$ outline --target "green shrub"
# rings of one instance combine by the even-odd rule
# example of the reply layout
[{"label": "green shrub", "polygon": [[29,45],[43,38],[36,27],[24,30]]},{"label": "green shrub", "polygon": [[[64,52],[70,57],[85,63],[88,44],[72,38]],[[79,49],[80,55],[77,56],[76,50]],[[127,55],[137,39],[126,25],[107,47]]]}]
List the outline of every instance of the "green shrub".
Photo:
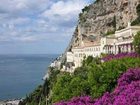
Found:
[{"label": "green shrub", "polygon": [[115,30],[111,30],[113,31],[106,31],[108,32],[104,35],[106,36],[110,35],[115,34]]},{"label": "green shrub", "polygon": [[136,25],[140,25],[140,4],[135,8],[137,9],[137,13],[138,17],[131,23],[132,26]]},{"label": "green shrub", "polygon": [[86,22],[86,17],[82,14],[84,13],[80,13],[79,16],[79,22],[82,23]]},{"label": "green shrub", "polygon": [[133,44],[135,48],[135,51],[140,54],[140,30],[134,37]]},{"label": "green shrub", "polygon": [[140,67],[140,59],[138,58],[124,58],[116,60],[112,60],[108,62],[100,63],[96,63],[90,58],[89,58],[85,60],[85,65],[84,65],[81,67],[76,69],[73,75],[63,75],[58,77],[56,84],[54,84],[52,100],[54,101],[52,102],[58,102],[58,101],[71,99],[72,97],[84,95],[89,95],[93,97],[94,98],[100,97],[104,92],[108,91],[108,92],[112,91],[115,87],[117,83],[117,80],[121,74],[125,72],[128,68]]},{"label": "green shrub", "polygon": [[52,102],[56,102],[61,100],[65,100],[71,98],[71,94],[69,93],[71,93],[68,87],[70,86],[69,83],[70,85],[71,78],[70,74],[66,73],[67,74],[60,75],[57,80],[57,81],[52,90],[53,91]]},{"label": "green shrub", "polygon": [[91,9],[90,8],[89,6],[85,6],[82,10],[82,13],[87,12]]}]

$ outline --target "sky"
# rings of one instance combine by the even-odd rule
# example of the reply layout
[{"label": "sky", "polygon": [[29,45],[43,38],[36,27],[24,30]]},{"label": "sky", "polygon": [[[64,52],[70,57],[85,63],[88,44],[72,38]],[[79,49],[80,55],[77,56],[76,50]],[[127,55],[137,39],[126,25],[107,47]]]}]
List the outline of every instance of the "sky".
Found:
[{"label": "sky", "polygon": [[94,0],[0,0],[0,54],[59,54],[63,53],[69,42],[72,36],[78,20],[78,15],[81,11],[82,7],[83,8]]}]

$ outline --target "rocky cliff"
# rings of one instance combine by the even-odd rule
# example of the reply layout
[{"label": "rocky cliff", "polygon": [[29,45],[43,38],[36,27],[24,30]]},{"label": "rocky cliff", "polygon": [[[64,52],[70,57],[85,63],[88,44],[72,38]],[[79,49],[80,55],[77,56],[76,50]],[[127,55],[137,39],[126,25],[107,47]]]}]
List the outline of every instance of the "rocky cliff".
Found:
[{"label": "rocky cliff", "polygon": [[[74,35],[72,40],[73,43],[69,45],[76,46],[77,46],[81,43],[79,43],[80,37],[81,35],[85,35],[87,36],[92,35],[99,36],[107,34],[110,34],[115,32],[115,30],[119,30],[126,27],[129,21],[130,22],[134,24],[134,25],[139,23],[140,17],[140,0],[96,0],[94,3],[86,7],[81,11],[83,12],[79,14],[79,17],[78,26],[75,30]],[[71,48],[70,46],[69,48]]]}]

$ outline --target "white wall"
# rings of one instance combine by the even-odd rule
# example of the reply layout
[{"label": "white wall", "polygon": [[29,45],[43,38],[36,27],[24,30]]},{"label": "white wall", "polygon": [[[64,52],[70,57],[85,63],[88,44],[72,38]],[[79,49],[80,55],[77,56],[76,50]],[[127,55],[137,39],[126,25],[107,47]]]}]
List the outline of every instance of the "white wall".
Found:
[{"label": "white wall", "polygon": [[76,67],[80,67],[82,62],[85,56],[86,57],[91,56],[95,57],[99,57],[101,53],[101,46],[98,45],[98,46],[85,47],[81,48],[76,48],[72,49],[73,55],[74,56],[73,60],[75,64]]},{"label": "white wall", "polygon": [[74,60],[74,56],[72,52],[67,52],[67,62],[73,62]]}]

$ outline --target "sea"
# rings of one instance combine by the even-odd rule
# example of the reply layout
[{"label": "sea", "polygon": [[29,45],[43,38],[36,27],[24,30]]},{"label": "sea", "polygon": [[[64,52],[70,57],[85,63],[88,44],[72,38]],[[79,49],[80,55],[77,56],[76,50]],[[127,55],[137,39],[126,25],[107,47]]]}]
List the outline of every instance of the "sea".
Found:
[{"label": "sea", "polygon": [[21,55],[0,55],[0,100],[4,100],[17,99],[24,98],[35,89],[38,87],[36,86],[43,84],[44,81],[42,79],[45,74],[47,71],[47,69],[51,62],[57,57],[58,57],[58,54],[27,54],[23,55],[19,54]]}]

